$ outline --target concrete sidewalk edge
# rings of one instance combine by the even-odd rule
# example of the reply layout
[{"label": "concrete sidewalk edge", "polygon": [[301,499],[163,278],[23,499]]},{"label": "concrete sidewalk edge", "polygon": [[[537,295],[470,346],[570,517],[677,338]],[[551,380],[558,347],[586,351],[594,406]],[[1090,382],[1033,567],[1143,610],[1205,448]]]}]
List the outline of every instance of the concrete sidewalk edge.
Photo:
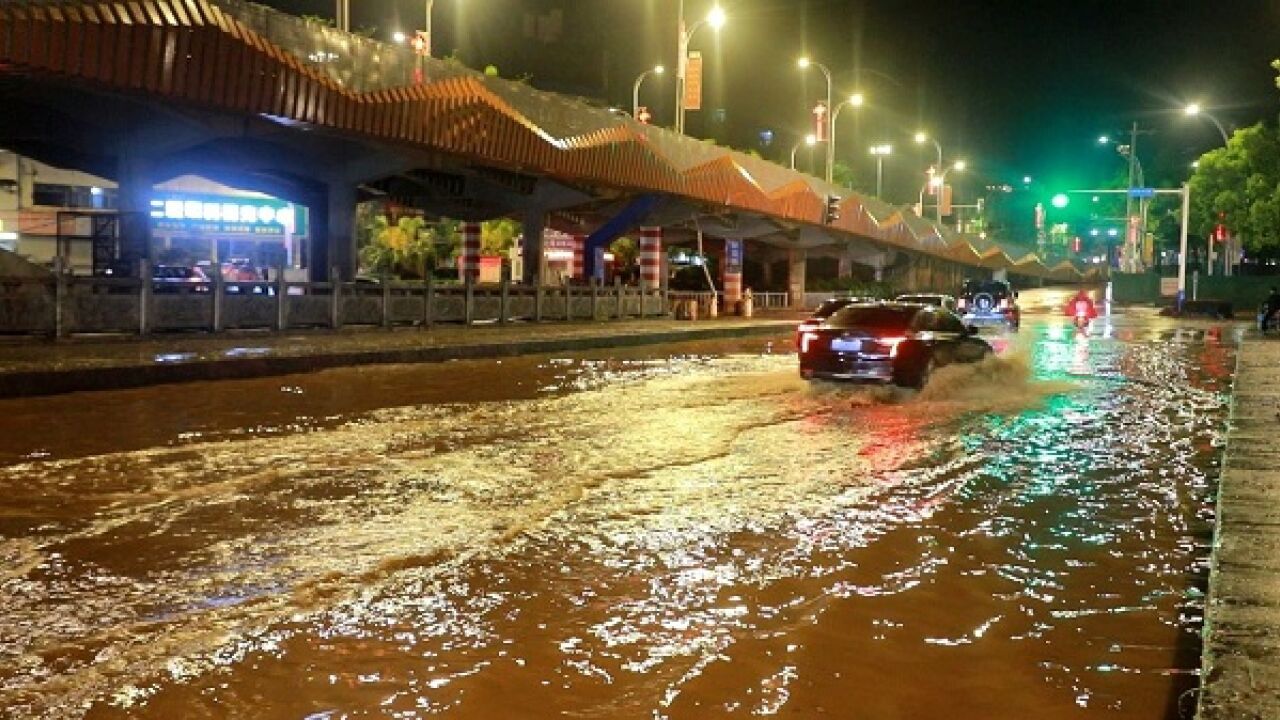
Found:
[{"label": "concrete sidewalk edge", "polygon": [[610,334],[503,342],[486,342],[379,350],[342,351],[301,355],[203,360],[166,364],[160,363],[51,370],[0,372],[0,398],[47,396],[74,392],[138,388],[155,385],[210,380],[244,379],[304,373],[339,367],[379,364],[426,363],[506,357],[533,354],[626,347],[784,333],[790,324],[784,321],[771,321],[754,325],[645,332],[632,331]]}]

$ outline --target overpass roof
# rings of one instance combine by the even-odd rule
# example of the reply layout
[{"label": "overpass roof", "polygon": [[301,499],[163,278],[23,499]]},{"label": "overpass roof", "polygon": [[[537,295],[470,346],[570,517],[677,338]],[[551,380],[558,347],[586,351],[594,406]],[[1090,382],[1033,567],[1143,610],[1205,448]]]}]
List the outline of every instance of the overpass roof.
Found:
[{"label": "overpass roof", "polygon": [[[234,113],[259,115],[383,142],[407,144],[454,156],[475,164],[552,178],[568,185],[627,193],[659,193],[684,199],[708,210],[758,215],[787,228],[810,227],[834,242],[862,239],[971,265],[1057,279],[1079,279],[1083,273],[1070,263],[1049,266],[1032,252],[949,230],[904,209],[749,155],[648,125],[577,98],[537,90],[524,83],[485,76],[452,62],[416,57],[409,48],[378,42],[240,0],[146,0],[142,2],[11,0],[0,7],[0,74],[7,65],[50,81],[91,82],[99,89],[143,95],[162,102]],[[828,196],[840,197],[840,219],[828,225],[822,221]],[[421,62],[421,83],[414,75]]]}]

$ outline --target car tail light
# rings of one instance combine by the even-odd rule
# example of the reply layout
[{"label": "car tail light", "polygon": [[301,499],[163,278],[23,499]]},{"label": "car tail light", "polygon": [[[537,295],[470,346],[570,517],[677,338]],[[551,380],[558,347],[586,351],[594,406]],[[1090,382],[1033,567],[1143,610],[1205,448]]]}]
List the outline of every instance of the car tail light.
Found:
[{"label": "car tail light", "polygon": [[890,357],[896,357],[898,352],[898,348],[900,344],[908,339],[906,336],[894,336],[892,337],[885,337],[877,339],[879,343],[889,348],[889,353]]},{"label": "car tail light", "polygon": [[1006,310],[1010,307],[1009,298],[1002,298],[999,303],[999,308],[1002,310]]},{"label": "car tail light", "polygon": [[806,332],[801,335],[801,352],[806,353],[809,351],[811,343],[819,337],[816,333]]},{"label": "car tail light", "polygon": [[957,301],[957,308],[961,310],[965,309],[967,305],[967,301],[963,298],[959,298]]}]

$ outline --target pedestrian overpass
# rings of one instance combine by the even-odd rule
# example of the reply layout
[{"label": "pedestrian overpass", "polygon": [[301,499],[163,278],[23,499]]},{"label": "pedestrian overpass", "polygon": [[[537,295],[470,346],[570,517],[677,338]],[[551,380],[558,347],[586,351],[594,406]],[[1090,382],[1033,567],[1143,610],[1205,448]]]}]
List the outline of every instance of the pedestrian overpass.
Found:
[{"label": "pedestrian overpass", "polygon": [[[0,7],[0,145],[34,158],[117,180],[120,211],[146,213],[153,185],[181,174],[198,174],[243,189],[265,192],[311,208],[314,243],[310,265],[319,280],[332,269],[348,279],[356,268],[354,206],[362,199],[385,197],[437,214],[473,221],[508,215],[524,222],[526,267],[536,275],[545,227],[585,237],[589,248],[643,225],[675,240],[691,236],[749,241],[747,254],[787,264],[791,290],[803,290],[805,258],[819,255],[873,268],[877,277],[890,270],[905,284],[951,288],[964,276],[1005,273],[1058,282],[1080,281],[1085,275],[1069,262],[1050,263],[1029,250],[953,232],[913,213],[761,159],[647,125],[575,98],[536,90],[522,83],[485,76],[454,63],[415,56],[409,48],[385,44],[238,0],[144,0],[133,2],[9,0]],[[827,219],[829,198],[840,197],[838,219]]]}]

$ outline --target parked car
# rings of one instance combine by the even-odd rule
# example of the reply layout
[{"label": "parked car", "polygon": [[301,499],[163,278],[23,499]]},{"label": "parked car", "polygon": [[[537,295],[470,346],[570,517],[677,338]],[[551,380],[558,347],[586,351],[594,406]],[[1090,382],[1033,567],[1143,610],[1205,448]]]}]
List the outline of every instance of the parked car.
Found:
[{"label": "parked car", "polygon": [[825,320],[837,311],[854,303],[871,303],[878,302],[877,298],[863,297],[839,297],[826,300],[819,304],[812,314],[798,325],[795,337],[795,345],[798,350],[802,334],[819,326]]},{"label": "parked car", "polygon": [[210,292],[210,279],[201,268],[192,266],[178,265],[161,265],[152,266],[153,292],[167,294],[204,293]]},{"label": "parked car", "polygon": [[871,304],[854,304],[838,310],[820,325],[802,334],[799,355],[799,371],[803,378],[847,379],[890,383],[907,387],[924,387],[935,368],[955,363],[976,362],[992,354],[992,345],[977,335],[976,328],[966,327],[957,315],[942,308],[911,303],[883,302]]},{"label": "parked car", "polygon": [[957,301],[957,309],[965,325],[981,327],[994,326],[1002,326],[1016,331],[1020,325],[1020,309],[1016,303],[1018,294],[1004,281],[979,281],[971,280],[965,282],[963,289]]},{"label": "parked car", "polygon": [[228,285],[226,291],[230,294],[244,293],[267,294],[269,287],[259,273],[249,260],[240,258],[233,258],[221,264],[220,271],[223,280],[228,283],[258,283],[251,286],[243,286],[236,284]]},{"label": "parked car", "polygon": [[919,304],[940,307],[954,312],[957,308],[956,299],[954,296],[944,294],[928,293],[902,294],[895,298],[896,302]]}]

